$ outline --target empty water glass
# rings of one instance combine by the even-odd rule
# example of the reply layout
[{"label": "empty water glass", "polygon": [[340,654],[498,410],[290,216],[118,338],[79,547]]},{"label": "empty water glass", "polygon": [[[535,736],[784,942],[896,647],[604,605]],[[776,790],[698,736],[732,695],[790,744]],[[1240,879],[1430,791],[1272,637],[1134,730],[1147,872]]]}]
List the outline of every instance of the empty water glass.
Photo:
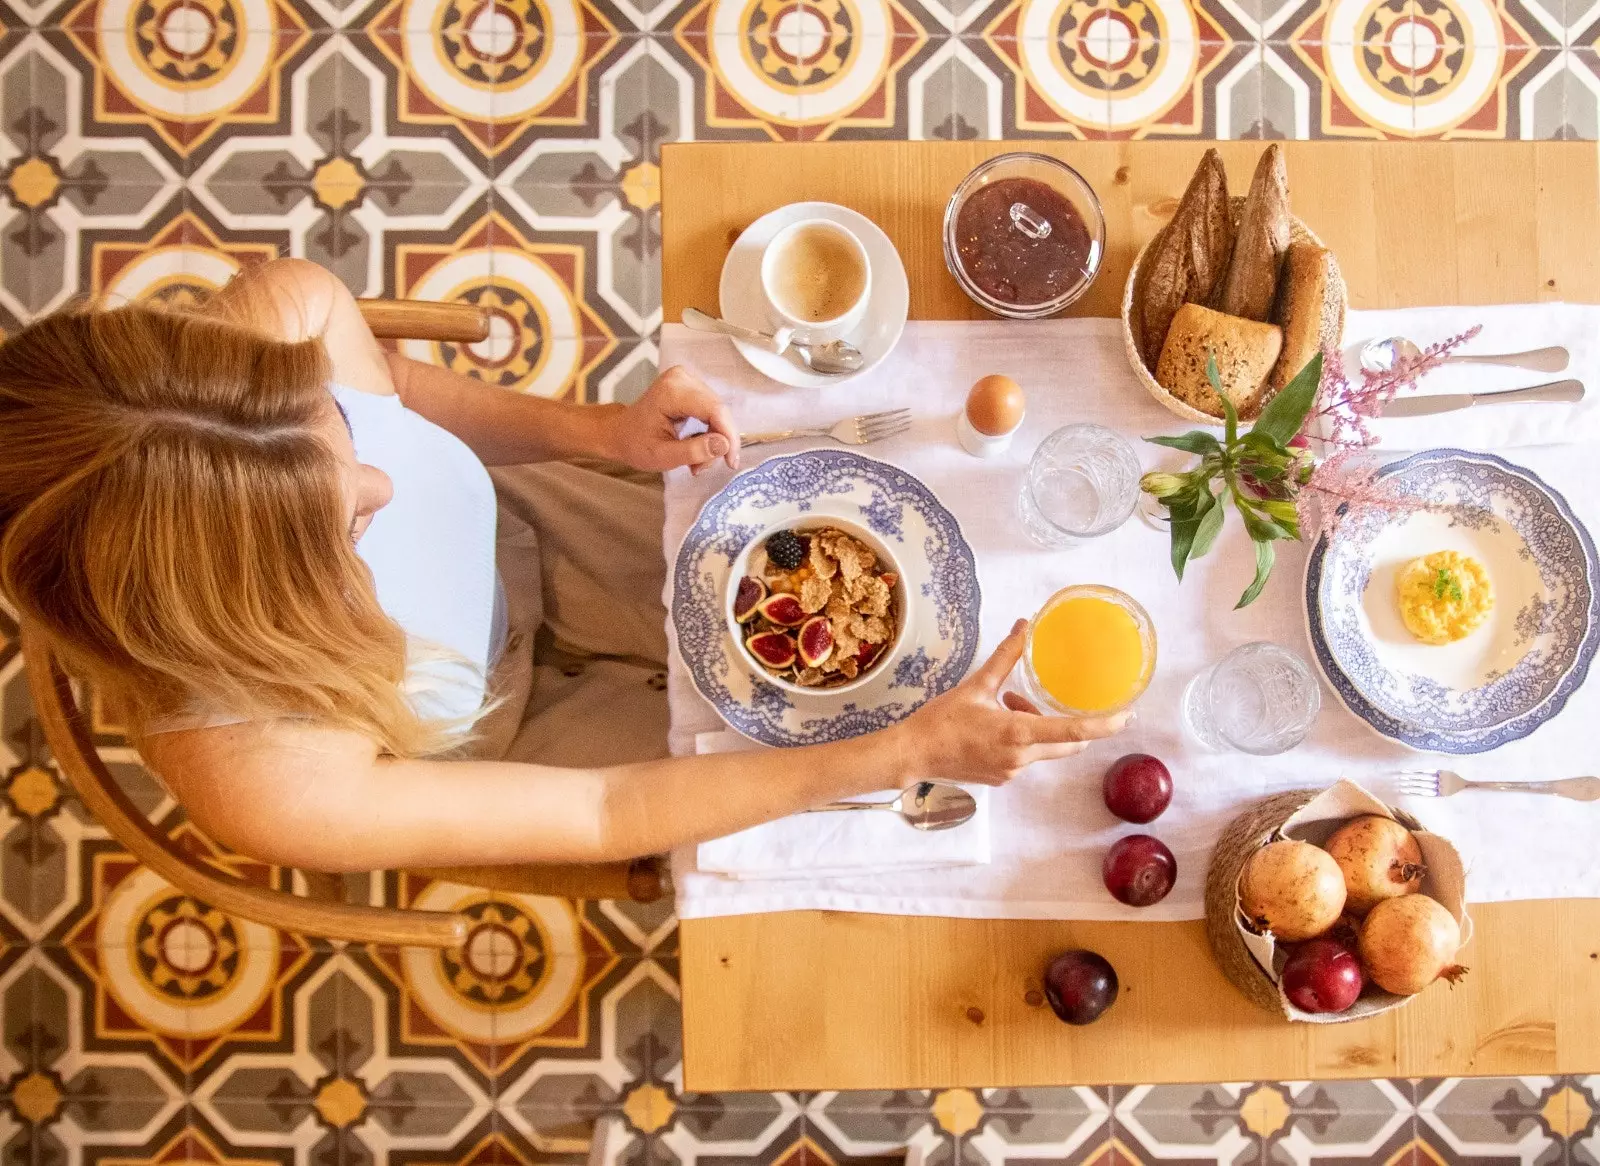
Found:
[{"label": "empty water glass", "polygon": [[1134,445],[1117,432],[1101,425],[1078,423],[1057,430],[1042,441],[1030,461],[1019,498],[1019,511],[1023,527],[1034,541],[1048,549],[1062,549],[1105,534],[1122,525],[1132,513],[1138,500],[1141,466]]},{"label": "empty water glass", "polygon": [[1255,755],[1273,755],[1292,749],[1306,737],[1320,712],[1321,692],[1316,676],[1298,654],[1271,642],[1252,642],[1237,648],[1190,683],[1183,698],[1183,718],[1191,733],[1210,749],[1232,749]]}]

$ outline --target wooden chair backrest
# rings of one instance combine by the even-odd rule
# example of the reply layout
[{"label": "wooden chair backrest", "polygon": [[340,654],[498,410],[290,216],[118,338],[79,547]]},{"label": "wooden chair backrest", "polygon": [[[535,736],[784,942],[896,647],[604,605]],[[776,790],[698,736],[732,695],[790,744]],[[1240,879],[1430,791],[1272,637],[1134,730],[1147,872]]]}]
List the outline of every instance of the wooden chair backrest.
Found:
[{"label": "wooden chair backrest", "polygon": [[24,620],[20,637],[36,716],[57,763],[88,810],[135,857],[182,892],[227,912],[282,930],[364,943],[450,947],[464,943],[471,921],[462,914],[374,907],[304,898],[252,884],[198,862],[153,825],[124,792],[96,750],[88,718],[78,704],[70,682],[47,638]]},{"label": "wooden chair backrest", "polygon": [[[124,792],[95,749],[91,726],[47,637],[24,621],[21,632],[22,648],[38,721],[58,764],[88,810],[134,856],[183,893],[227,912],[278,929],[357,943],[454,948],[464,942],[472,923],[465,914],[348,904],[335,898],[330,876],[307,875],[313,897],[305,898],[252,884],[199,862],[154,826]],[[457,867],[416,872],[428,876],[497,890],[582,898],[630,898],[649,902],[665,893],[670,879],[660,858],[582,866]],[[490,317],[485,310],[470,304],[362,300],[359,307],[376,337],[473,343],[488,338]]]},{"label": "wooden chair backrest", "polygon": [[410,339],[475,344],[489,338],[490,316],[487,310],[474,304],[396,300],[364,299],[357,301],[363,317],[375,336],[380,339]]}]

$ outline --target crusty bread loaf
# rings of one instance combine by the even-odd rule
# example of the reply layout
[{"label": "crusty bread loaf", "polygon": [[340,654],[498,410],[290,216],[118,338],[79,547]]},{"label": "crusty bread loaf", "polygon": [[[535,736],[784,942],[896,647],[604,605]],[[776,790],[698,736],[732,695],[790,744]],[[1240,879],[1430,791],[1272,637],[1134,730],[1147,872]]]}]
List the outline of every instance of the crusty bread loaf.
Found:
[{"label": "crusty bread loaf", "polygon": [[1170,393],[1195,408],[1220,417],[1223,408],[1206,375],[1208,356],[1214,355],[1223,389],[1242,418],[1255,417],[1265,399],[1265,382],[1280,354],[1283,335],[1277,326],[1222,314],[1195,304],[1186,304],[1176,313],[1159,358],[1155,379]]},{"label": "crusty bread loaf", "polygon": [[1273,306],[1283,260],[1292,236],[1286,168],[1281,147],[1274,143],[1261,155],[1239,220],[1234,245],[1221,293],[1214,306],[1224,313],[1256,321],[1266,321]]},{"label": "crusty bread loaf", "polygon": [[1274,317],[1282,328],[1283,340],[1281,352],[1267,380],[1268,398],[1287,384],[1320,350],[1324,311],[1332,276],[1333,256],[1329,250],[1308,242],[1295,242],[1288,248]]},{"label": "crusty bread loaf", "polygon": [[1137,334],[1146,366],[1154,370],[1173,319],[1182,304],[1209,302],[1225,274],[1233,245],[1233,231],[1225,171],[1216,149],[1207,150],[1191,180],[1172,219],[1149,246],[1135,290]]}]

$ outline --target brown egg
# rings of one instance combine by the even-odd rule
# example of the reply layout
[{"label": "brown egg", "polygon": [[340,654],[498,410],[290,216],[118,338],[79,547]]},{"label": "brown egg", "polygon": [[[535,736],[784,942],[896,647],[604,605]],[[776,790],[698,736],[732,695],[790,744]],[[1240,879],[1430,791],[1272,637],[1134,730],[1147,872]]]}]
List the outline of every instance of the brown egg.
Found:
[{"label": "brown egg", "polygon": [[998,436],[1011,432],[1022,420],[1025,409],[1025,395],[1016,381],[1002,374],[992,374],[979,379],[969,392],[966,404],[966,416],[973,428],[980,433],[989,436]]}]

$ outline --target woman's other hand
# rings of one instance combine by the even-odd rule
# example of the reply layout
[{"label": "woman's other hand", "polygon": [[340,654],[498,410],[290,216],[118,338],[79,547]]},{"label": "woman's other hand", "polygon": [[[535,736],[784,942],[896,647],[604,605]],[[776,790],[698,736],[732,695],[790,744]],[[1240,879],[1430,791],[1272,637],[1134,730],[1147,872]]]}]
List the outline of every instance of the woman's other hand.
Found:
[{"label": "woman's other hand", "polygon": [[[613,415],[611,443],[616,458],[639,470],[664,471],[687,465],[695,475],[721,458],[731,470],[739,468],[739,435],[724,404],[708,386],[680,365],[663,370],[640,399]],[[681,424],[692,418],[704,422],[709,431],[680,439],[678,434]]]},{"label": "woman's other hand", "polygon": [[904,748],[911,750],[910,769],[915,776],[1002,786],[1034,762],[1065,757],[1083,751],[1089,741],[1114,735],[1125,727],[1131,715],[1126,712],[1098,718],[1076,718],[1042,715],[1020,695],[1008,692],[1001,701],[1000,690],[1024,651],[1027,622],[1019,620],[988,660],[958,686],[927,703],[895,730],[903,734]]}]

